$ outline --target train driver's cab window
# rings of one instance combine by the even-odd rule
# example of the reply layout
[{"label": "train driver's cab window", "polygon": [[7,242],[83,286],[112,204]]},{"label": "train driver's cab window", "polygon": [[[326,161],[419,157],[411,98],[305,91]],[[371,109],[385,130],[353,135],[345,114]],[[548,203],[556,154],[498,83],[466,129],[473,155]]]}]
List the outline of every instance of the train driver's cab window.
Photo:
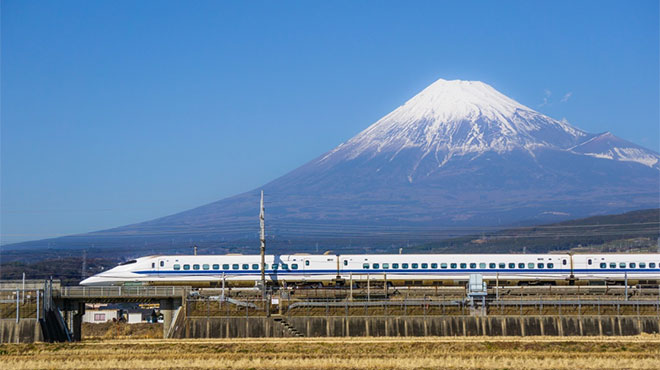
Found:
[{"label": "train driver's cab window", "polygon": [[284,263],[281,265],[282,269],[286,270],[290,268],[289,267],[288,264],[284,264]]},{"label": "train driver's cab window", "polygon": [[363,265],[363,269],[369,269],[369,264],[368,263],[364,263]]},{"label": "train driver's cab window", "polygon": [[377,269],[379,268],[379,264],[378,263],[374,263],[372,264],[373,268],[373,269]]},{"label": "train driver's cab window", "polygon": [[308,260],[306,260],[305,263],[306,266],[309,266],[310,265],[310,261]]},{"label": "train driver's cab window", "polygon": [[232,269],[234,270],[238,270],[239,268],[239,264],[232,264]]},{"label": "train driver's cab window", "polygon": [[652,262],[649,263],[649,268],[654,268],[656,267],[656,263]]},{"label": "train driver's cab window", "polygon": [[180,264],[174,264],[173,267],[174,270],[180,270]]},{"label": "train driver's cab window", "polygon": [[399,268],[399,264],[397,263],[392,263],[392,267],[393,269],[397,269]]},{"label": "train driver's cab window", "polygon": [[184,270],[190,270],[190,265],[188,264],[184,264],[183,267]]},{"label": "train driver's cab window", "polygon": [[213,264],[212,267],[213,270],[218,270],[220,269],[220,265],[218,264]]},{"label": "train driver's cab window", "polygon": [[629,267],[631,268],[635,268],[636,267],[636,263],[629,263]]},{"label": "train driver's cab window", "polygon": [[193,270],[198,270],[200,269],[200,265],[198,264],[194,264],[193,266]]},{"label": "train driver's cab window", "polygon": [[514,269],[515,267],[515,263],[509,263],[508,266],[510,269]]},{"label": "train driver's cab window", "polygon": [[291,267],[293,270],[297,270],[298,268],[298,264],[292,264]]},{"label": "train driver's cab window", "polygon": [[518,268],[524,269],[525,268],[525,264],[523,263],[518,263]]},{"label": "train driver's cab window", "polygon": [[223,270],[228,270],[229,268],[229,264],[223,264],[222,267]]},{"label": "train driver's cab window", "polygon": [[611,262],[609,266],[611,268],[616,268],[616,264],[615,262]]},{"label": "train driver's cab window", "polygon": [[607,266],[607,264],[605,262],[601,262],[600,264],[600,268],[606,268]]},{"label": "train driver's cab window", "polygon": [[554,264],[553,263],[549,263],[548,262],[547,267],[550,269],[554,268]]},{"label": "train driver's cab window", "polygon": [[441,269],[447,269],[448,267],[447,263],[441,263],[440,265]]},{"label": "train driver's cab window", "polygon": [[537,263],[537,267],[540,268],[544,268],[544,263]]},{"label": "train driver's cab window", "polygon": [[644,262],[640,262],[639,264],[639,268],[646,268],[646,263]]},{"label": "train driver's cab window", "polygon": [[465,263],[460,263],[460,268],[463,269],[467,268],[467,264]]},{"label": "train driver's cab window", "polygon": [[436,269],[438,268],[438,264],[436,263],[432,263],[431,266],[432,269]]},{"label": "train driver's cab window", "polygon": [[164,261],[160,261],[160,267],[164,267],[165,266],[165,262]]},{"label": "train driver's cab window", "polygon": [[428,264],[426,263],[422,263],[421,266],[421,268],[426,269],[428,268]]},{"label": "train driver's cab window", "polygon": [[410,266],[409,265],[408,263],[402,263],[402,269],[406,269]]},{"label": "train driver's cab window", "polygon": [[479,268],[482,269],[486,268],[486,263],[479,263]]},{"label": "train driver's cab window", "polygon": [[534,267],[534,263],[528,263],[528,268],[533,269]]},{"label": "train driver's cab window", "polygon": [[476,268],[476,263],[470,263],[470,268],[472,269]]},{"label": "train driver's cab window", "polygon": [[385,269],[389,269],[389,263],[383,263],[382,268]]},{"label": "train driver's cab window", "polygon": [[252,269],[255,270],[259,270],[260,268],[259,264],[252,264]]},{"label": "train driver's cab window", "polygon": [[348,260],[344,260],[343,262],[344,266],[347,266],[348,264]]},{"label": "train driver's cab window", "polygon": [[209,270],[210,268],[209,264],[203,264],[202,266],[203,270]]}]

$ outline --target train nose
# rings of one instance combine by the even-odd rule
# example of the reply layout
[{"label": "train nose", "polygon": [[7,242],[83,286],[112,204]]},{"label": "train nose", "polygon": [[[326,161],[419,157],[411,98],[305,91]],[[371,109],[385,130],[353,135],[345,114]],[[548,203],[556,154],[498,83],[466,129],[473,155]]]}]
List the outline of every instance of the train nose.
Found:
[{"label": "train nose", "polygon": [[86,286],[92,286],[107,285],[107,281],[104,279],[100,278],[96,276],[92,276],[83,280],[79,283],[79,285]]}]

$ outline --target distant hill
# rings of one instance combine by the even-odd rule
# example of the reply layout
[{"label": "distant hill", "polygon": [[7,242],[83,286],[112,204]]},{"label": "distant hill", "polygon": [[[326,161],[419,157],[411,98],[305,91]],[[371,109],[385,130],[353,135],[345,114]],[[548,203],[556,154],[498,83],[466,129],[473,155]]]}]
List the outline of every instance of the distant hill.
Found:
[{"label": "distant hill", "polygon": [[406,253],[542,253],[553,251],[598,251],[607,252],[630,251],[657,251],[658,236],[660,238],[660,209],[647,209],[620,214],[585,218],[539,226],[513,228],[481,234],[455,238],[416,246],[405,249]]}]

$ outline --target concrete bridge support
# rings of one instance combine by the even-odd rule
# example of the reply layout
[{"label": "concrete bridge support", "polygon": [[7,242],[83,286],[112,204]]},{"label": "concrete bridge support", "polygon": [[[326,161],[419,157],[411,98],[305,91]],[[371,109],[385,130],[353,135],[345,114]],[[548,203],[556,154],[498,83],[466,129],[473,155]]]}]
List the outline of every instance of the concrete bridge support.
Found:
[{"label": "concrete bridge support", "polygon": [[167,337],[168,334],[173,323],[174,314],[179,307],[181,307],[181,299],[167,298],[169,299],[161,299],[159,303],[160,303],[160,311],[163,316],[163,338]]}]

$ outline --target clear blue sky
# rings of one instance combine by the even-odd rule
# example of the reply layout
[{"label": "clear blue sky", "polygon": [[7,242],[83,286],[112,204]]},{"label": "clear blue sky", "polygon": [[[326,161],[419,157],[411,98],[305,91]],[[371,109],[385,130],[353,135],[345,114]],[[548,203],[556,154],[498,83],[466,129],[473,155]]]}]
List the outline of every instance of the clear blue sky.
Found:
[{"label": "clear blue sky", "polygon": [[299,1],[47,1],[3,0],[1,20],[2,243],[90,231],[142,221],[191,208],[257,187],[324,153],[368,126],[438,78],[480,80],[534,109],[593,133],[606,131],[657,151],[660,147],[659,100],[659,1],[353,1],[331,2]]}]

